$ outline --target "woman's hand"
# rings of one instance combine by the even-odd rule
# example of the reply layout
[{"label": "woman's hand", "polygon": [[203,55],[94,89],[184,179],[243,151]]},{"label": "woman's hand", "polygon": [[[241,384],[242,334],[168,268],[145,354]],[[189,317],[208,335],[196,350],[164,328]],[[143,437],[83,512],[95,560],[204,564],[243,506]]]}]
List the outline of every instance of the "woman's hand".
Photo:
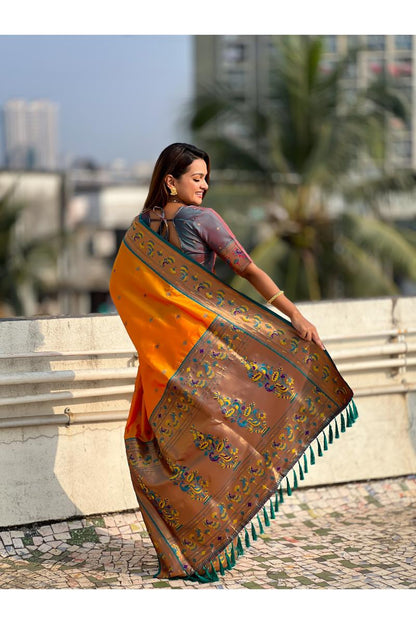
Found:
[{"label": "woman's hand", "polygon": [[308,341],[312,341],[316,343],[319,347],[325,350],[325,348],[320,338],[317,330],[315,326],[311,323],[296,309],[291,316],[291,322],[300,337]]}]

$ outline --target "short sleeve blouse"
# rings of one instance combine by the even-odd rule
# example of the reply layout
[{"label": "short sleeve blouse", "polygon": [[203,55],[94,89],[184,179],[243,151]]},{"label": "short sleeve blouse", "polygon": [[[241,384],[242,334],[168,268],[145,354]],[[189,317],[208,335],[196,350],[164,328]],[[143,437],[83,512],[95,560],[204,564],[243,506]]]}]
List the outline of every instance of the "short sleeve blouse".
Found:
[{"label": "short sleeve blouse", "polygon": [[[212,272],[214,271],[216,256],[220,256],[237,274],[242,274],[246,268],[252,261],[249,255],[238,241],[230,229],[217,212],[210,208],[195,206],[181,206],[175,215],[173,220],[181,245],[181,250]],[[152,210],[142,214],[142,218],[148,225],[152,216]],[[162,232],[162,223],[158,232]]]}]

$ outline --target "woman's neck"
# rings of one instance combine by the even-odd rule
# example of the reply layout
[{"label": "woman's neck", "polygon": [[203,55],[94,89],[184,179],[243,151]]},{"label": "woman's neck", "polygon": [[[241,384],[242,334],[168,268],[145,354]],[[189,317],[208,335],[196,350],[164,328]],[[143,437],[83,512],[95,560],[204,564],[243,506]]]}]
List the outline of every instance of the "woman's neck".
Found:
[{"label": "woman's neck", "polygon": [[179,200],[173,200],[175,201],[170,200],[165,204],[164,209],[165,213],[167,213],[176,212],[180,207],[184,205],[184,203]]}]

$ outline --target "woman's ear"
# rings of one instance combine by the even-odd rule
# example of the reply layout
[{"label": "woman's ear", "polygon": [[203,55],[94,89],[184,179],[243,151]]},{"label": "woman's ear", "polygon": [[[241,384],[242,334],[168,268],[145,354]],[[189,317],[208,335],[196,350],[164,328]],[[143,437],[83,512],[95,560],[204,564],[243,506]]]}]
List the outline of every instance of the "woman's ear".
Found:
[{"label": "woman's ear", "polygon": [[174,186],[175,182],[175,181],[174,177],[170,174],[168,174],[165,178],[164,180],[166,185],[169,187]]}]

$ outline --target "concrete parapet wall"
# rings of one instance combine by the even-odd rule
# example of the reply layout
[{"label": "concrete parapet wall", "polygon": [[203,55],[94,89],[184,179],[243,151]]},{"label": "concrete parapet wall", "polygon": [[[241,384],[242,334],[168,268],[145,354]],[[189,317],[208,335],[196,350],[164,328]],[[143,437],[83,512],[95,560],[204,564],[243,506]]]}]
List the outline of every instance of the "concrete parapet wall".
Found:
[{"label": "concrete parapet wall", "polygon": [[404,297],[396,299],[388,298],[299,305],[300,309],[319,329],[325,345],[343,376],[354,390],[359,416],[357,423],[337,440],[311,470],[306,485],[313,485],[392,477],[416,473],[416,297]]},{"label": "concrete parapet wall", "polygon": [[[123,432],[137,368],[134,348],[117,314],[91,316],[4,320],[0,324],[0,527],[128,509],[137,506],[124,451]],[[406,475],[416,473],[416,297],[407,297],[318,303],[298,305],[304,314],[316,324],[331,356],[355,392],[359,416],[357,423],[329,448],[310,470],[302,485],[309,486]]]}]

